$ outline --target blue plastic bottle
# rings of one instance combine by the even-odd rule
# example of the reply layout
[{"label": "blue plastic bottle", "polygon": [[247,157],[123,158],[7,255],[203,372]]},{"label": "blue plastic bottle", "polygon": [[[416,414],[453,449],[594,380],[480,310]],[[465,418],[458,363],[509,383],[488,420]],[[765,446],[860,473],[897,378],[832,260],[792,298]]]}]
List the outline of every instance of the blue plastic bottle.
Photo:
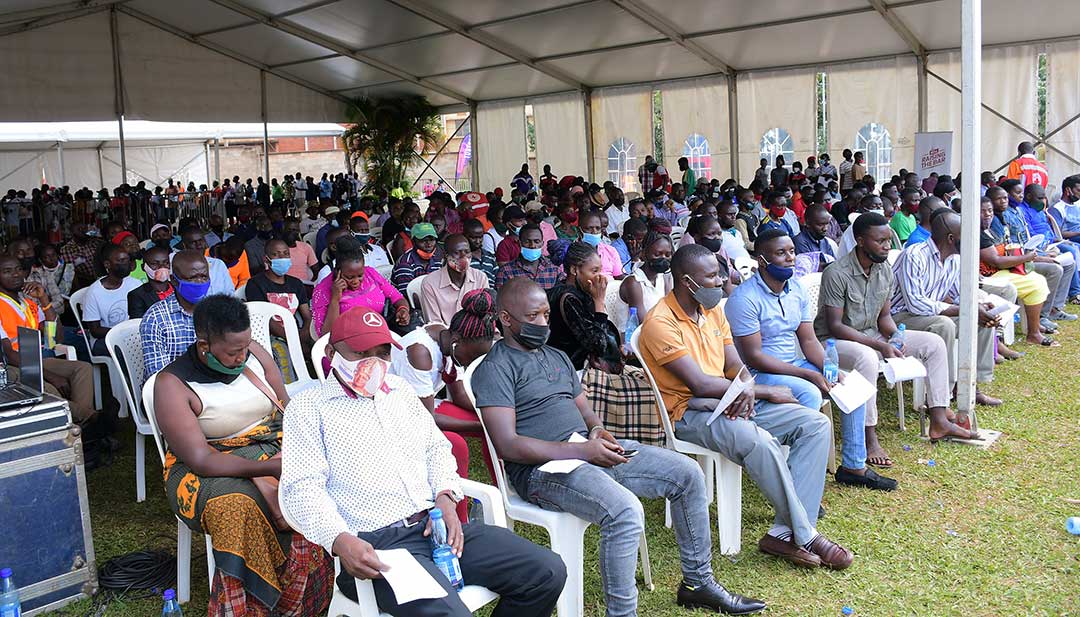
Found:
[{"label": "blue plastic bottle", "polygon": [[836,343],[834,339],[828,339],[826,343],[825,356],[822,372],[826,381],[830,383],[838,383],[839,379],[839,366],[838,353],[836,347]]},{"label": "blue plastic bottle", "polygon": [[164,603],[162,614],[162,617],[182,617],[182,612],[179,604],[176,598],[176,594],[174,589],[166,589],[163,595]]},{"label": "blue plastic bottle", "polygon": [[11,568],[4,568],[0,570],[0,617],[19,617],[21,613],[21,608],[18,591],[13,580]]},{"label": "blue plastic bottle", "polygon": [[625,329],[624,341],[627,349],[629,351],[631,337],[633,333],[639,326],[639,322],[636,307],[630,307]]},{"label": "blue plastic bottle", "polygon": [[434,508],[430,511],[431,527],[432,531],[431,536],[433,547],[433,560],[438,568],[447,578],[456,590],[461,591],[464,586],[463,579],[459,562],[451,547],[447,543],[447,531],[442,512],[438,508]]},{"label": "blue plastic bottle", "polygon": [[905,324],[899,324],[898,328],[890,338],[889,343],[899,351],[903,348],[905,340],[906,326]]}]

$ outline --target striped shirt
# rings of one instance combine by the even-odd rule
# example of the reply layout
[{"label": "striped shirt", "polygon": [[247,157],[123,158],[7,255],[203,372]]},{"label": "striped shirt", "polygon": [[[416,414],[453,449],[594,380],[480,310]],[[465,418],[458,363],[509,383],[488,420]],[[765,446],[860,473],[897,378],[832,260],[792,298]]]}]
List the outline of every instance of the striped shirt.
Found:
[{"label": "striped shirt", "polygon": [[399,258],[392,271],[391,282],[401,294],[406,295],[408,284],[416,278],[438,270],[442,267],[444,258],[443,250],[437,247],[429,260],[425,260],[419,256],[416,249],[410,249]]},{"label": "striped shirt", "polygon": [[959,255],[950,256],[943,263],[937,246],[931,239],[905,248],[893,268],[896,281],[896,286],[892,299],[892,315],[904,311],[914,315],[931,316],[939,314],[954,304],[945,299],[955,300],[959,298],[960,278],[960,262]]}]

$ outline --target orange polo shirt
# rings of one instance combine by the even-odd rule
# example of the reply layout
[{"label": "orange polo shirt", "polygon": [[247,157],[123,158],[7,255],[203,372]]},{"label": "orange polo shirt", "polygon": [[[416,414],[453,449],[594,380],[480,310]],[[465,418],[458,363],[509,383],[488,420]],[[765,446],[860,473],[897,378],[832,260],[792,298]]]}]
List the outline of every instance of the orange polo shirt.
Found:
[{"label": "orange polo shirt", "polygon": [[671,292],[649,312],[643,324],[639,340],[642,355],[657,383],[672,422],[682,418],[693,395],[689,387],[665,366],[671,362],[688,354],[706,375],[725,377],[725,346],[733,344],[732,333],[721,306],[703,312],[703,318],[700,324],[684,312]]}]

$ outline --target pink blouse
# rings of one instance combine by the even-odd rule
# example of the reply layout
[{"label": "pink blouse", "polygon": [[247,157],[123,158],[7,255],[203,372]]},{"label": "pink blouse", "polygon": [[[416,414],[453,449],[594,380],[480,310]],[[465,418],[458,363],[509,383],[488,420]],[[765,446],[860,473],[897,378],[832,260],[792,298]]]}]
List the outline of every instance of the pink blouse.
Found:
[{"label": "pink blouse", "polygon": [[[339,302],[339,315],[357,306],[365,306],[381,314],[387,297],[393,305],[404,297],[381,275],[373,268],[365,266],[362,280],[358,289],[354,290],[344,289]],[[310,303],[317,337],[324,334],[323,325],[332,296],[332,287],[336,276],[332,273],[315,286]]]}]

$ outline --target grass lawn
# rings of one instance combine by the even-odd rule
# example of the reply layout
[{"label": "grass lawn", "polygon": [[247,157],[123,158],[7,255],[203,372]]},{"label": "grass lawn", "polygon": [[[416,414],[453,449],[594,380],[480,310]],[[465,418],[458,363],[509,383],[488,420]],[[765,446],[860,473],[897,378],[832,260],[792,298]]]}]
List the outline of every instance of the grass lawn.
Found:
[{"label": "grass lawn", "polygon": [[[883,389],[880,404],[882,442],[898,465],[888,473],[900,481],[900,489],[890,495],[840,487],[828,479],[823,503],[828,513],[818,529],[856,552],[855,565],[843,572],[801,570],[757,552],[756,541],[771,525],[772,510],[744,474],[743,551],[735,557],[713,555],[717,579],[734,590],[767,600],[772,615],[839,615],[845,605],[864,616],[1013,615],[1080,615],[1080,539],[1063,530],[1067,515],[1080,516],[1080,505],[1070,505],[1065,498],[1080,499],[1080,413],[1080,370],[1080,324],[1063,325],[1058,349],[1017,345],[1028,357],[999,366],[995,381],[986,391],[1007,400],[999,409],[979,409],[981,425],[1006,433],[994,448],[987,451],[951,444],[932,445],[918,439],[918,417],[908,409],[906,434],[896,429],[894,392]],[[135,504],[133,444],[129,444],[111,467],[89,475],[89,490],[98,566],[114,556],[151,547],[175,552],[175,522],[162,493],[160,469],[152,444],[148,448],[148,500]],[[671,531],[663,527],[663,502],[645,503],[655,591],[641,589],[639,614],[646,616],[687,615],[675,603],[674,591],[680,579],[677,548]],[[62,612],[69,615],[147,616],[161,614],[159,599],[117,598],[110,603],[83,601]],[[598,534],[592,526],[586,536],[585,570],[586,616],[603,616],[603,600],[596,557]],[[190,615],[204,615],[208,592],[203,544],[197,539],[193,551],[193,598],[183,609]],[[477,443],[473,442],[473,478],[485,477]],[[522,525],[518,532],[545,544],[544,531]]]}]

